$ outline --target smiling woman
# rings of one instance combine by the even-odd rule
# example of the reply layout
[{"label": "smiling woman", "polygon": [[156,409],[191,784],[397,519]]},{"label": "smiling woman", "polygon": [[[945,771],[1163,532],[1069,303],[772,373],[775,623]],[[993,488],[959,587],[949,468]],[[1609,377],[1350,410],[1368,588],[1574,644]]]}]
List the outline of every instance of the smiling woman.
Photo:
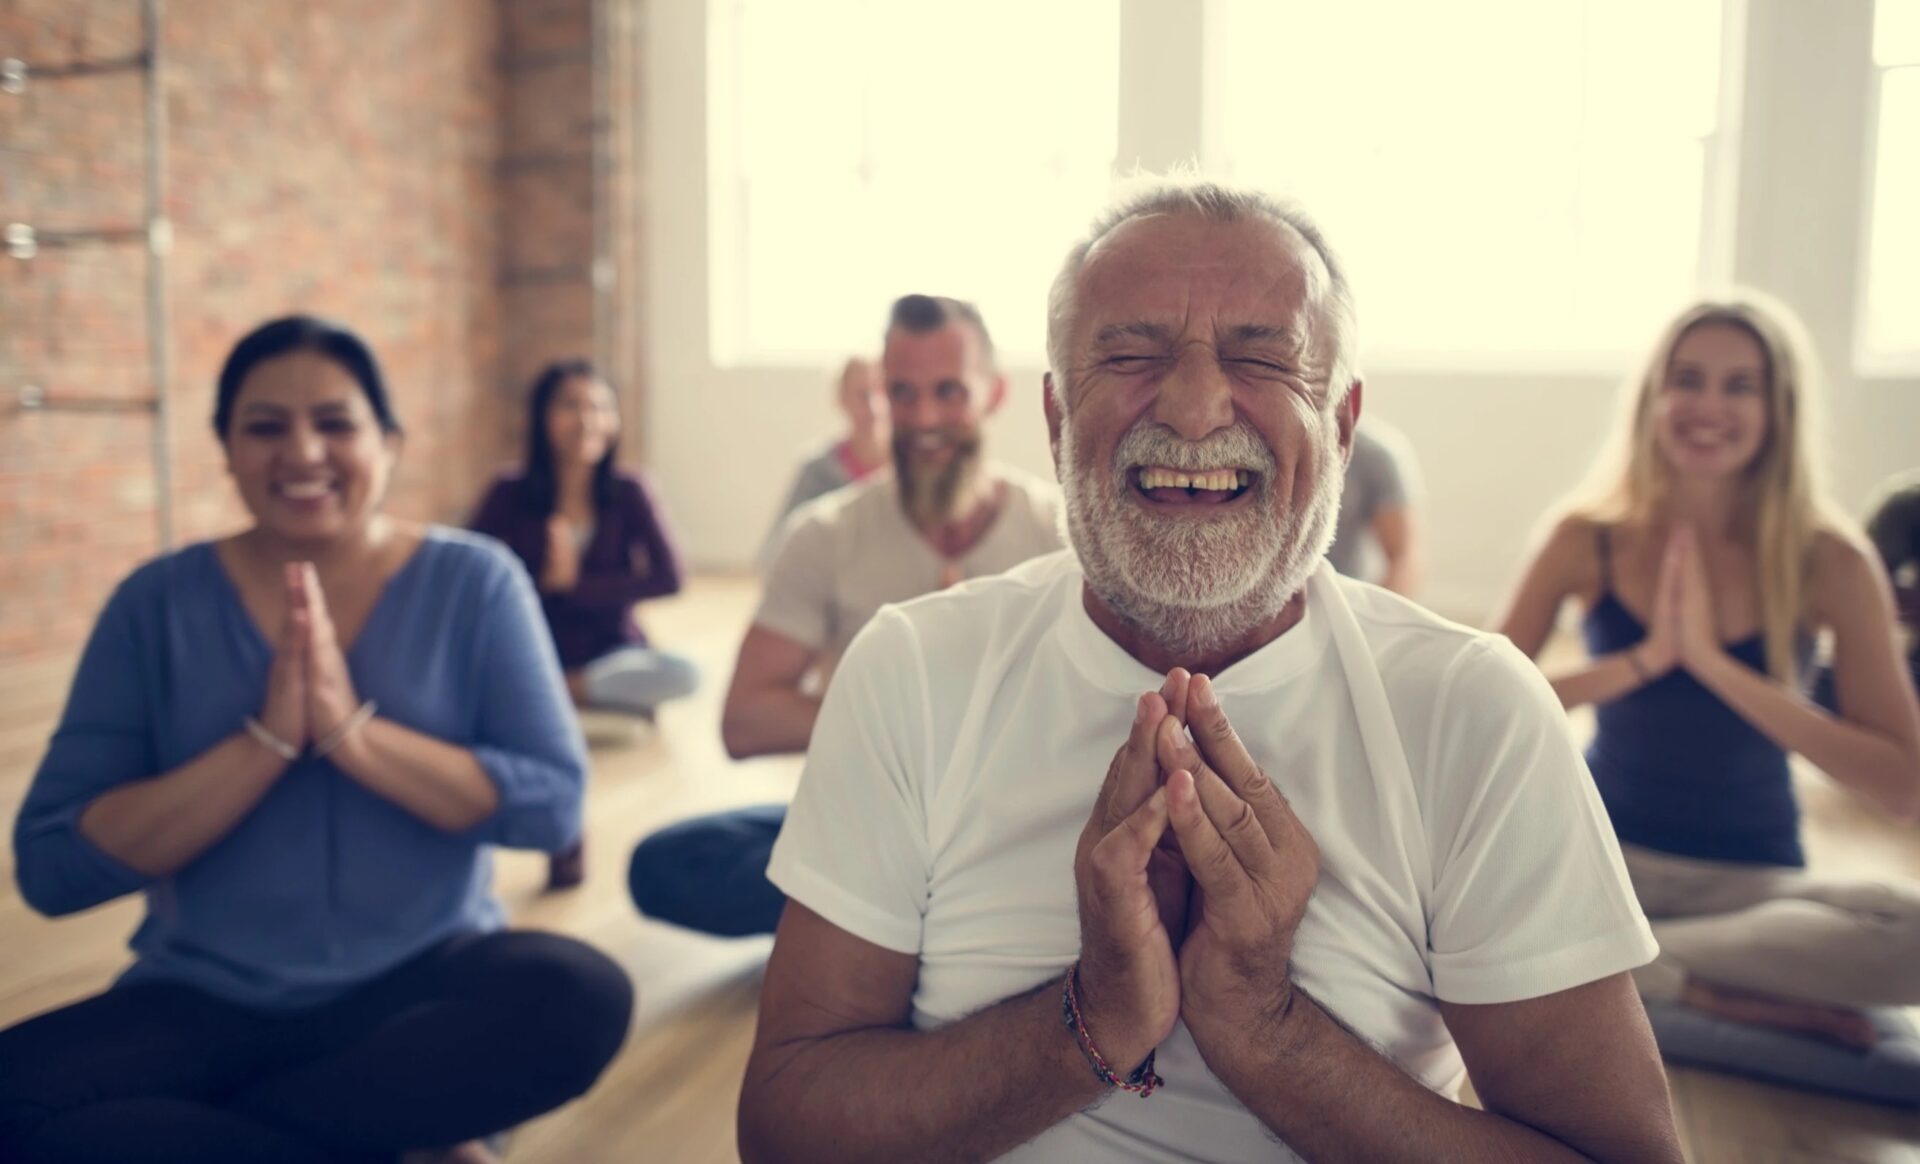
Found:
[{"label": "smiling woman", "polygon": [[[543,612],[575,703],[651,717],[657,705],[690,694],[698,679],[692,661],[650,645],[637,619],[636,603],[678,593],[684,573],[661,506],[644,478],[619,466],[619,419],[615,393],[594,366],[584,360],[560,360],[545,367],[528,393],[524,469],[496,480],[480,503],[471,527],[507,545],[538,585]],[[565,889],[582,883],[585,853],[578,845],[552,857],[548,887]]]},{"label": "smiling woman", "polygon": [[385,494],[402,433],[377,362],[358,337],[314,319],[295,316],[265,324],[240,341],[224,366],[217,389],[214,428],[226,448],[228,465],[243,501],[262,527],[291,542],[323,541],[369,522]]},{"label": "smiling woman", "polygon": [[[1920,1052],[1911,1029],[1876,1021],[1869,1008],[1920,1004],[1920,884],[1839,881],[1806,872],[1789,754],[1797,753],[1867,803],[1899,821],[1920,818],[1920,703],[1896,651],[1890,587],[1860,536],[1820,495],[1809,426],[1819,387],[1802,329],[1785,305],[1746,291],[1691,306],[1665,328],[1640,374],[1625,386],[1613,453],[1596,468],[1592,499],[1560,521],[1528,567],[1500,627],[1525,653],[1538,654],[1564,601],[1579,603],[1589,660],[1550,679],[1565,705],[1595,704],[1597,730],[1586,756],[1662,954],[1635,975],[1643,995],[1693,1024],[1703,1015],[1779,1041],[1775,1065],[1748,1068],[1784,1081],[1920,1098],[1900,1062]],[[1836,703],[1831,712],[1804,699],[1802,680],[1812,641],[1823,632],[1832,640]],[[1848,1048],[1851,1085],[1793,1068],[1836,1049]],[[1870,1051],[1880,1041],[1907,1045],[1876,1061]]]},{"label": "smiling woman", "polygon": [[110,991],[0,1032],[0,1159],[387,1160],[404,1149],[459,1147],[466,1161],[487,1158],[475,1141],[585,1092],[622,1041],[631,989],[614,964],[583,945],[549,935],[508,932],[489,887],[491,845],[558,850],[577,837],[586,762],[528,577],[498,545],[456,531],[406,526],[379,513],[401,437],[378,365],[360,339],[333,324],[296,316],[267,323],[238,343],[221,374],[213,424],[252,525],[222,541],[196,544],[142,566],[115,592],[93,631],[62,719],[15,823],[16,870],[24,900],[52,917],[144,891],[153,907],[132,942],[136,961]]}]

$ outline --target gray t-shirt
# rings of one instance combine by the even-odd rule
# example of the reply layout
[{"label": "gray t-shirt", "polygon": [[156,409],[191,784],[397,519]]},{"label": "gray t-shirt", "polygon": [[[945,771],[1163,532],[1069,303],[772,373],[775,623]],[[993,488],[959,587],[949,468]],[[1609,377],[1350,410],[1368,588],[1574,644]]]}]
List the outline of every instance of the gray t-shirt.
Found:
[{"label": "gray t-shirt", "polygon": [[844,487],[852,481],[840,452],[843,441],[834,441],[818,454],[802,463],[790,488],[787,498],[763,542],[757,561],[763,568],[770,564],[786,522],[793,512],[806,503]]},{"label": "gray t-shirt", "polygon": [[950,563],[916,530],[903,511],[892,474],[884,473],[810,502],[788,518],[766,577],[762,600],[752,622],[811,649],[837,655],[881,607],[942,589],[954,564],[964,578],[998,574],[1033,557],[1063,549],[1058,520],[1060,501],[1056,486],[1011,467],[994,465],[984,470],[1006,485],[1002,508],[977,542],[954,563]]},{"label": "gray t-shirt", "polygon": [[1374,517],[1383,510],[1417,503],[1420,487],[1417,465],[1405,436],[1379,421],[1368,419],[1355,428],[1352,452],[1346,471],[1335,539],[1326,556],[1340,574],[1372,581],[1384,571],[1384,557],[1369,530]]}]

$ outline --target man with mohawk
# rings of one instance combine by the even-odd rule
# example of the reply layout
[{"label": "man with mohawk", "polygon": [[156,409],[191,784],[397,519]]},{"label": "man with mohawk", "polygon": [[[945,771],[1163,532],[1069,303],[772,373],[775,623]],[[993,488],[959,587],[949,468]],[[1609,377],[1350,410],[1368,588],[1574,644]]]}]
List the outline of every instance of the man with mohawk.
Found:
[{"label": "man with mohawk", "polygon": [[[949,298],[910,294],[892,305],[880,366],[892,419],[893,472],[830,493],[792,513],[783,528],[753,623],[743,643],[723,710],[722,733],[727,752],[736,759],[805,751],[837,658],[856,634],[881,607],[1000,571],[1061,547],[1057,493],[1051,484],[983,457],[983,423],[1004,401],[1006,388],[984,320],[971,304]],[[630,887],[640,911],[658,920],[726,937],[771,932],[779,919],[785,896],[765,878],[767,860],[785,815],[785,805],[766,805],[713,815],[673,825],[640,843],[629,866]]]}]

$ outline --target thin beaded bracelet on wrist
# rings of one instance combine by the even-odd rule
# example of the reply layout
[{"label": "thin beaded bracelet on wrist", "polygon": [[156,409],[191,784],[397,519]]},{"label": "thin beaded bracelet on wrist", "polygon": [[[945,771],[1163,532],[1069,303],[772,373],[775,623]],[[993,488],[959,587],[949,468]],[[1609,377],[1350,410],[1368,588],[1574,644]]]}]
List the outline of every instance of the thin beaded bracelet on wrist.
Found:
[{"label": "thin beaded bracelet on wrist", "polygon": [[1114,1072],[1096,1047],[1079,1011],[1077,989],[1078,962],[1076,961],[1066,976],[1062,1002],[1064,1023],[1074,1034],[1080,1050],[1089,1063],[1096,1078],[1109,1085],[1145,1098],[1165,1082],[1154,1070],[1155,1052],[1150,1052],[1142,1063],[1123,1079]]},{"label": "thin beaded bracelet on wrist", "polygon": [[[376,701],[368,700],[363,703],[334,729],[313,745],[310,754],[315,758],[324,757],[339,747],[349,736],[372,718],[377,710]],[[249,716],[243,719],[243,727],[253,739],[272,753],[289,762],[297,761],[303,754],[303,749],[280,738],[255,717]]]},{"label": "thin beaded bracelet on wrist", "polygon": [[364,702],[339,725],[314,745],[313,753],[316,758],[325,756],[332,752],[354,732],[372,718],[377,708],[376,702],[370,699]]},{"label": "thin beaded bracelet on wrist", "polygon": [[297,760],[301,753],[301,748],[281,739],[256,718],[249,716],[243,720],[244,728],[252,738],[262,746],[282,759],[289,762]]}]

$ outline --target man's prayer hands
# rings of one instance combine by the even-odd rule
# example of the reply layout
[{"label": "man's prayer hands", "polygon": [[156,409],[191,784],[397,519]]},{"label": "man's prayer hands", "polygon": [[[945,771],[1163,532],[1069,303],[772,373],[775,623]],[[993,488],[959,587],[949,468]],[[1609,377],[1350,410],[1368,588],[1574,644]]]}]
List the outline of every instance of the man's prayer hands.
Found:
[{"label": "man's prayer hands", "polygon": [[1075,872],[1081,931],[1080,1012],[1097,1047],[1120,1070],[1133,1068],[1167,1037],[1179,1015],[1179,971],[1174,952],[1185,931],[1191,881],[1176,845],[1170,843],[1168,804],[1155,756],[1155,738],[1176,708],[1184,710],[1188,701],[1187,673],[1175,670],[1160,692],[1140,696],[1129,737],[1116,753],[1076,849]]},{"label": "man's prayer hands", "polygon": [[1321,857],[1314,839],[1238,737],[1205,675],[1193,678],[1189,695],[1191,738],[1173,722],[1163,722],[1156,743],[1157,762],[1164,773],[1170,821],[1194,881],[1187,934],[1178,954],[1181,976],[1181,1015],[1205,1058],[1236,1043],[1273,1040],[1294,999],[1290,963],[1294,937],[1317,881]]},{"label": "man's prayer hands", "polygon": [[1075,870],[1081,927],[1080,1006],[1094,1043],[1119,1068],[1137,1065],[1184,1019],[1204,1057],[1274,1036],[1294,998],[1289,963],[1294,935],[1318,878],[1319,850],[1310,834],[1237,737],[1207,679],[1175,668],[1159,692],[1140,697],[1129,738],[1115,754],[1076,851]]}]

